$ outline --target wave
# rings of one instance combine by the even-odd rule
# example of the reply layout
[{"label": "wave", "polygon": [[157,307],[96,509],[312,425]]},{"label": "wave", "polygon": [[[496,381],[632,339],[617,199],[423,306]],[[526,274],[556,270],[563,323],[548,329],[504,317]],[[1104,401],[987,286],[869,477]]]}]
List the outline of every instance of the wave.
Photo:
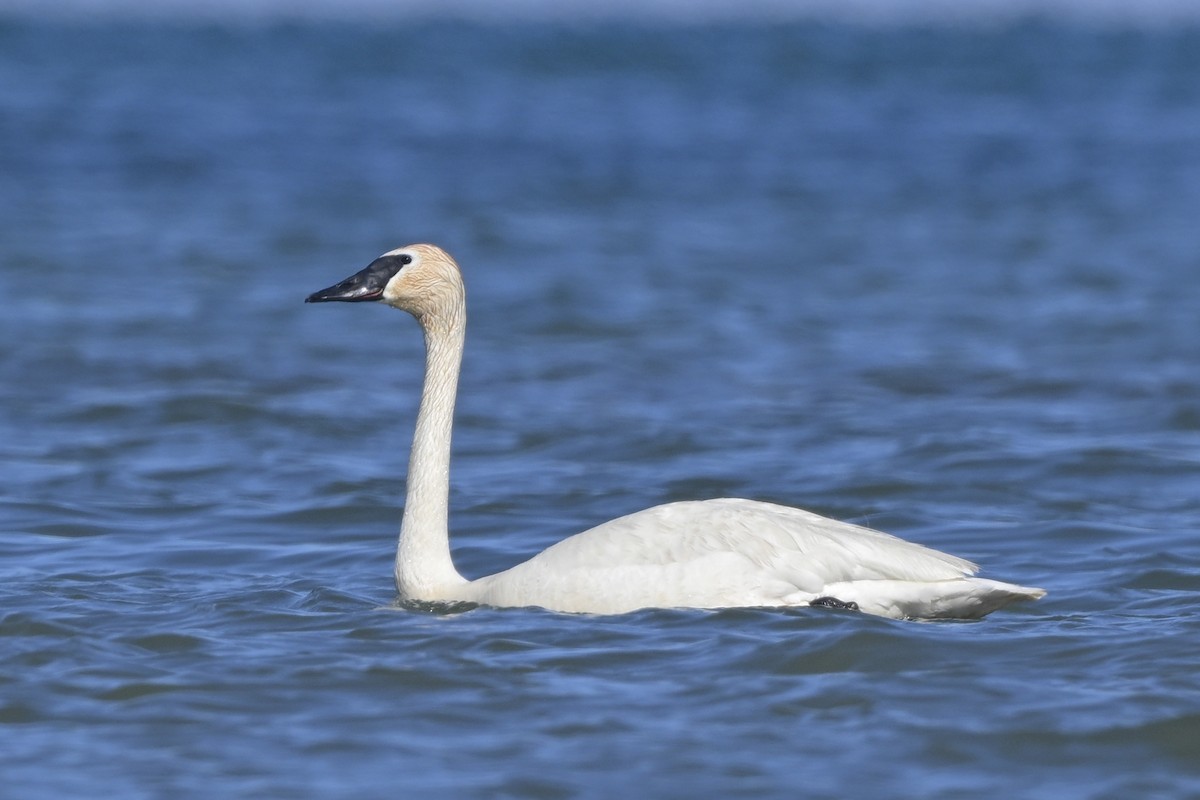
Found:
[{"label": "wave", "polygon": [[573,23],[624,22],[666,24],[817,22],[847,23],[871,26],[903,25],[976,26],[1004,25],[1031,19],[1109,27],[1161,27],[1200,24],[1200,5],[1190,0],[1141,0],[1136,4],[1113,0],[975,0],[969,4],[954,0],[605,0],[510,0],[502,4],[489,0],[227,0],[211,0],[200,5],[190,0],[59,0],[51,5],[41,0],[0,0],[0,16],[88,21],[153,20],[183,22],[252,23],[298,21],[410,21],[416,19],[456,19],[481,22],[558,22]]}]

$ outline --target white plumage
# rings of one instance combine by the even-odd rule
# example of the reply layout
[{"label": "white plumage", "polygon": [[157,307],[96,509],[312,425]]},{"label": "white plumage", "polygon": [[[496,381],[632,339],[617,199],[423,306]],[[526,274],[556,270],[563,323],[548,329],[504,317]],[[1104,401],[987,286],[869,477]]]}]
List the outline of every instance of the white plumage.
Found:
[{"label": "white plumage", "polygon": [[925,619],[981,617],[1015,600],[1038,599],[1045,591],[974,577],[977,567],[971,562],[877,531],[776,504],[731,498],[666,504],[615,519],[564,540],[511,569],[469,582],[455,570],[450,555],[448,529],[449,460],[454,404],[465,337],[465,292],[458,266],[448,254],[433,245],[414,245],[388,252],[345,281],[309,296],[308,301],[380,301],[412,313],[424,331],[427,350],[425,380],[410,460],[405,508],[396,560],[396,586],[402,598],[415,601],[472,602],[505,607],[537,606],[565,612],[621,613],[643,608],[702,608],[831,605],[894,618]]}]

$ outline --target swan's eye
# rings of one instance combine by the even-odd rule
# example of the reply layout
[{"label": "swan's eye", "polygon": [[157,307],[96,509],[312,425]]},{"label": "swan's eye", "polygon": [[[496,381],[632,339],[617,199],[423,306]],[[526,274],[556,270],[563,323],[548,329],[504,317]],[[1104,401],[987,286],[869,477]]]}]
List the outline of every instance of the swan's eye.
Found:
[{"label": "swan's eye", "polygon": [[402,266],[405,265],[411,264],[413,260],[412,255],[404,254],[398,257],[399,262]]}]

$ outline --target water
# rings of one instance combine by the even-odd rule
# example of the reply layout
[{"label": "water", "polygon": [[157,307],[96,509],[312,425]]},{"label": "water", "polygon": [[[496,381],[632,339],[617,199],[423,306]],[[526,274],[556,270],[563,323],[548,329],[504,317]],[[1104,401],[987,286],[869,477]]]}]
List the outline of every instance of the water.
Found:
[{"label": "water", "polygon": [[[112,797],[719,797],[1200,797],[1200,546],[1200,241],[1200,35],[1195,28],[1094,27],[1065,21],[970,27],[795,24],[316,22],[241,24],[36,21],[14,16],[0,26],[0,482],[0,794],[11,798]],[[433,613],[394,609],[390,565],[423,353],[414,323],[388,308],[303,306],[302,297],[359,269],[382,251],[418,239],[443,243],[465,266],[472,314],[456,435],[452,517],[459,568],[473,577],[506,567],[567,534],[637,508],[680,498],[737,495],[788,503],[894,532],[984,563],[986,575],[1049,588],[1047,599],[970,624],[908,624],[831,611],[649,611],[603,619],[515,609]]]}]

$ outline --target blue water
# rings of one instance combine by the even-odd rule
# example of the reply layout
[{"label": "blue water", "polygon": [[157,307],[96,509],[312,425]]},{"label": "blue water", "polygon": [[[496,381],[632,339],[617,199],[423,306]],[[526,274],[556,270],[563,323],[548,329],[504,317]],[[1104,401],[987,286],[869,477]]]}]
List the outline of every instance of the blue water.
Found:
[{"label": "blue water", "polygon": [[[1195,26],[1120,27],[1048,20],[977,26],[795,23],[318,21],[239,23],[38,20],[12,15],[0,25],[0,796],[17,798],[606,797],[1200,797],[1200,32]],[[449,248],[465,269],[471,318],[456,432],[452,524],[457,564],[470,577],[500,570],[567,535],[623,513],[674,499],[735,495],[787,503],[886,530],[982,562],[986,575],[1048,588],[1048,598],[969,624],[904,623],[824,610],[648,611],[602,618],[520,610],[425,612],[395,608],[390,570],[423,355],[417,326],[389,308],[303,306],[302,299],[398,245],[425,239]]]}]

